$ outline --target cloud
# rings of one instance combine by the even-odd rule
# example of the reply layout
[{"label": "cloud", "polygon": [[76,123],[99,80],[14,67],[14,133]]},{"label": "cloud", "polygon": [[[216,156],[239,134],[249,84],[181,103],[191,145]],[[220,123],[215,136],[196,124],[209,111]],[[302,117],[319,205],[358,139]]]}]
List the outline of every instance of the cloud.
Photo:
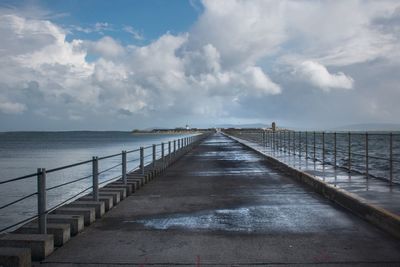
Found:
[{"label": "cloud", "polygon": [[329,73],[325,66],[322,65],[317,62],[309,61],[303,61],[296,71],[301,76],[306,80],[315,86],[327,91],[332,88],[351,89],[353,88],[353,84],[354,80],[350,77],[341,72],[334,74]]},{"label": "cloud", "polygon": [[26,106],[23,104],[15,102],[11,102],[3,100],[0,99],[0,112],[2,113],[16,115],[14,114],[19,114],[23,113],[26,109]]},{"label": "cloud", "polygon": [[103,57],[115,57],[119,56],[123,54],[125,49],[115,40],[112,37],[106,36],[104,37],[103,37],[97,41],[85,41],[84,45],[89,53],[96,54],[97,54]]},{"label": "cloud", "polygon": [[189,46],[196,48],[201,47],[209,43],[213,45],[221,54],[221,63],[224,67],[228,67],[252,65],[259,59],[265,56],[275,54],[279,49],[279,45],[283,43],[287,38],[285,30],[285,23],[283,19],[283,11],[286,5],[284,1],[249,1],[225,0],[217,1],[203,0],[204,11],[196,23],[191,32]]},{"label": "cloud", "polygon": [[[384,101],[370,101],[375,97],[386,93],[392,96],[397,95],[392,87],[379,83],[379,90],[371,90],[366,100],[362,94],[372,86],[362,81],[370,80],[372,72],[377,80],[390,80],[395,84],[394,74],[390,70],[400,66],[399,54],[398,13],[395,1],[334,1],[330,2],[310,1],[221,0],[215,1],[204,0],[201,14],[188,32],[177,34],[166,33],[142,45],[126,44],[108,35],[90,39],[76,39],[68,27],[63,27],[47,19],[16,13],[0,11],[0,92],[3,107],[1,112],[27,113],[52,118],[90,125],[94,125],[93,118],[100,118],[110,125],[115,125],[115,120],[125,120],[119,125],[128,125],[131,121],[148,126],[174,124],[181,120],[210,121],[231,120],[253,121],[257,118],[265,119],[273,116],[288,119],[289,115],[295,118],[302,110],[312,118],[311,107],[300,105],[297,100],[305,98],[316,100],[316,96],[328,95],[339,102],[351,95],[357,114],[366,114],[366,103],[375,103],[375,111],[383,110]],[[112,23],[96,23],[80,30],[89,32],[126,31],[137,41],[143,40],[143,34],[133,27],[126,26],[119,29]],[[310,90],[303,80],[323,90]],[[374,70],[368,69],[379,61],[380,67]],[[395,113],[386,111],[386,118],[392,118]],[[362,69],[370,76],[358,72]],[[394,110],[398,110],[396,105],[390,105]],[[296,75],[290,75],[294,67]],[[358,90],[334,90],[354,88]],[[301,88],[297,93],[293,88]]]},{"label": "cloud", "polygon": [[134,28],[131,26],[124,26],[123,29],[125,32],[130,33],[135,40],[139,40],[140,41],[144,40],[144,38],[143,34],[142,34]]}]

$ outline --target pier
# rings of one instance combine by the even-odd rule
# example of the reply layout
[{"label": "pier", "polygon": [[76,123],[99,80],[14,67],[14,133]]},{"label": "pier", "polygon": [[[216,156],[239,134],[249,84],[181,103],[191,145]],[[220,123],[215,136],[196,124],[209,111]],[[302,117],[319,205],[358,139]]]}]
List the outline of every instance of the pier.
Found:
[{"label": "pier", "polygon": [[[217,132],[191,141],[176,155],[171,152],[168,165],[159,160],[144,166],[146,174],[128,173],[127,179],[132,191],[122,189],[121,183],[111,183],[103,194],[100,193],[99,201],[107,206],[108,212],[102,214],[98,207],[98,219],[91,221],[89,217],[82,230],[49,255],[34,262],[35,266],[183,266],[260,266],[291,265],[310,266],[314,265],[351,266],[357,265],[378,266],[398,266],[400,262],[400,243],[395,234],[369,221],[349,208],[322,194],[312,186],[296,178],[294,174],[281,167],[279,162],[272,162],[251,143]],[[125,199],[112,208],[108,203],[117,196]],[[73,209],[67,214],[86,214]]]}]

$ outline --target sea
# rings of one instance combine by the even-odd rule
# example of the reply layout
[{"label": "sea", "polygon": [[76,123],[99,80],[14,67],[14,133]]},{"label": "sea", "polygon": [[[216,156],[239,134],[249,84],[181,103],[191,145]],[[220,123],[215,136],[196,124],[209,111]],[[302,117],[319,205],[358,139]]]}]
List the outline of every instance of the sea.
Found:
[{"label": "sea", "polygon": [[[65,132],[0,132],[0,182],[36,173],[38,168],[49,170],[81,162],[90,161],[84,164],[48,173],[46,178],[47,198],[47,207],[49,211],[61,203],[67,202],[79,193],[85,194],[90,193],[92,184],[92,164],[90,160],[94,157],[102,158],[111,155],[115,156],[99,160],[99,182],[104,184],[113,179],[118,179],[122,172],[122,155],[119,154],[123,151],[134,151],[127,154],[127,171],[133,170],[138,167],[140,154],[136,150],[142,147],[148,147],[144,151],[146,164],[152,161],[152,145],[157,143],[157,157],[161,156],[161,143],[165,142],[164,149],[166,155],[169,151],[168,142],[171,141],[171,151],[173,151],[173,140],[189,136],[180,134],[145,134],[117,131],[67,131]],[[23,220],[26,220],[37,214],[37,195],[34,195],[37,190],[37,175],[35,176],[0,185],[0,231]],[[23,197],[27,198],[6,207],[3,207]],[[17,225],[7,230],[13,230]]]}]

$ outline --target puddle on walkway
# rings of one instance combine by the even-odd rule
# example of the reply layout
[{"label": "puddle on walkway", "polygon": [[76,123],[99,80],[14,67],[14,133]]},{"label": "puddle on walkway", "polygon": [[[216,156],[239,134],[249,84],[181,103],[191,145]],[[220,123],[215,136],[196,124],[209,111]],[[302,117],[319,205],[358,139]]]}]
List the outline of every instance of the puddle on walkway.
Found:
[{"label": "puddle on walkway", "polygon": [[[352,222],[335,210],[324,210],[324,213],[313,205],[308,207],[306,206],[289,205],[287,206],[264,206],[244,207],[232,209],[220,209],[206,212],[185,214],[176,214],[154,218],[125,221],[125,223],[133,223],[142,225],[147,228],[159,230],[174,229],[199,230],[218,231],[252,233],[275,233],[289,232],[298,233],[308,233],[330,231],[340,229],[347,229],[351,228]],[[333,216],[336,220],[332,220]]]}]

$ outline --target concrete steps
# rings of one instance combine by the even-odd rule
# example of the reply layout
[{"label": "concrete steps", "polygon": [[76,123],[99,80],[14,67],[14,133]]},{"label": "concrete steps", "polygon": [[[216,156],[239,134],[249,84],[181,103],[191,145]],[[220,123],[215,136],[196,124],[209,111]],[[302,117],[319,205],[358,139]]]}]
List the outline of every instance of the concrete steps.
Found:
[{"label": "concrete steps", "polygon": [[4,247],[3,246],[0,250],[0,266],[5,267],[30,267],[31,265],[31,250],[28,248],[5,247]]},{"label": "concrete steps", "polygon": [[29,248],[31,252],[31,256],[33,260],[42,260],[49,255],[54,251],[54,242],[53,235],[45,234],[6,234],[1,236],[0,237],[0,247],[8,247],[25,248]]},{"label": "concrete steps", "polygon": [[75,215],[55,214],[48,214],[47,219],[47,223],[65,224],[64,223],[70,224],[70,230],[71,236],[75,236],[76,235],[84,229],[84,219],[83,215]]},{"label": "concrete steps", "polygon": [[[47,233],[53,235],[54,241],[54,245],[58,247],[62,246],[63,245],[70,240],[71,232],[71,228],[70,224],[66,223],[47,223]],[[39,232],[38,228],[38,224],[34,222],[25,225],[14,231],[14,233],[23,234],[38,234]]]},{"label": "concrete steps", "polygon": [[66,206],[67,207],[89,208],[94,208],[95,210],[95,215],[96,219],[100,219],[105,213],[105,202],[101,201],[86,200],[79,200],[78,198],[78,200],[71,203]]},{"label": "concrete steps", "polygon": [[152,164],[145,166],[144,175],[138,170],[127,174],[127,182],[125,185],[121,179],[111,183],[99,189],[99,196],[98,201],[93,201],[93,195],[89,194],[82,197],[55,210],[51,213],[47,215],[47,235],[38,234],[38,225],[37,220],[32,221],[22,226],[12,233],[0,235],[0,266],[19,266],[23,267],[27,266],[31,266],[31,260],[40,261],[53,252],[55,246],[60,247],[70,240],[70,238],[77,235],[84,230],[84,226],[88,226],[104,215],[121,201],[130,195],[135,193],[139,189],[152,180],[159,174],[163,172],[167,166],[171,164],[187,152],[183,150],[174,155],[170,160],[161,161],[157,160],[155,166]]}]

